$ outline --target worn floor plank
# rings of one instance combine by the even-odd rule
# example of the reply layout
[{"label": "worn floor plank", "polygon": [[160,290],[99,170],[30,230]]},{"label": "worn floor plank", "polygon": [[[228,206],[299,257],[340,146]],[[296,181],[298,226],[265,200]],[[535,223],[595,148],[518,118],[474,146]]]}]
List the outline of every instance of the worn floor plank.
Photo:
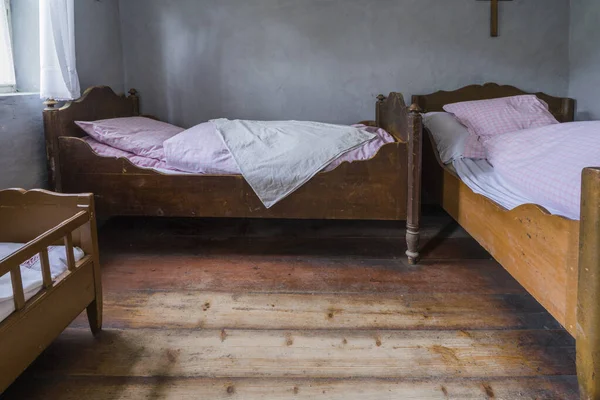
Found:
[{"label": "worn floor plank", "polygon": [[[574,377],[495,378],[491,379],[421,380],[407,381],[376,379],[223,379],[197,378],[188,379],[176,378],[104,378],[85,377],[65,379],[37,379],[34,389],[27,391],[27,400],[45,400],[50,398],[66,400],[144,400],[153,399],[176,400],[228,400],[232,399],[257,400],[273,399],[282,400],[308,400],[325,398],[331,400],[466,400],[499,399],[511,400],[538,399],[566,400],[577,398],[577,383]],[[13,394],[18,395],[18,387],[14,387]]]},{"label": "worn floor plank", "polygon": [[355,377],[412,378],[466,376],[471,377],[502,377],[574,374],[574,349],[572,339],[565,331],[538,330],[526,331],[370,331],[346,330],[339,331],[249,330],[154,330],[150,329],[106,330],[99,339],[93,339],[87,330],[68,329],[48,349],[38,365],[42,375],[67,374],[71,376],[134,376],[141,377],[160,376],[183,377],[260,377],[333,378]]},{"label": "worn floor plank", "polygon": [[476,293],[495,294],[526,293],[524,289],[493,260],[424,261],[419,266],[409,266],[400,260],[344,260],[319,257],[273,257],[257,256],[239,257],[215,256],[209,257],[164,253],[150,255],[111,253],[103,256],[104,291],[152,290],[199,290],[233,292],[256,291],[298,292],[373,293]]},{"label": "worn floor plank", "polygon": [[[356,238],[383,237],[405,239],[405,221],[367,221],[345,220],[336,221],[318,220],[281,220],[241,219],[181,218],[150,218],[124,217],[111,219],[103,228],[104,232],[123,232],[124,236],[141,238],[146,237],[151,237],[168,232],[169,236],[186,236],[201,237],[213,239],[218,238],[248,237],[263,238],[285,237],[290,238]],[[430,238],[434,237],[443,238],[457,237],[468,238],[468,234],[443,211],[430,213],[422,218],[421,232],[422,238]]]},{"label": "worn floor plank", "polygon": [[[140,292],[110,293],[105,296],[106,327],[119,328],[156,328],[217,329],[234,327],[241,329],[443,329],[559,329],[560,325],[533,299],[526,294],[502,295],[458,294],[409,294],[405,295],[387,294],[334,294],[242,293],[161,291],[157,292]],[[88,321],[84,318],[79,318],[77,326],[85,326]]]},{"label": "worn floor plank", "polygon": [[405,261],[404,229],[401,223],[352,221],[265,221],[120,218],[108,222],[99,232],[105,297],[104,330],[98,338],[92,338],[83,315],[52,344],[1,399],[131,400],[186,399],[445,399],[494,399],[577,400],[574,339],[468,235],[441,213],[425,219],[423,246],[424,260],[420,266],[408,266]]},{"label": "worn floor plank", "polygon": [[[402,240],[390,238],[334,238],[326,240],[319,238],[280,238],[275,244],[272,239],[247,237],[216,239],[188,236],[174,236],[162,241],[146,241],[142,238],[127,238],[127,240],[109,244],[112,248],[126,254],[133,251],[137,254],[161,254],[167,252],[175,254],[190,254],[196,256],[205,256],[226,255],[230,257],[238,256],[242,257],[259,255],[276,257],[281,256],[312,257],[319,257],[353,259],[405,259],[406,243]],[[441,241],[433,238],[423,240],[423,249],[421,255],[424,260],[459,259],[486,259],[490,257],[488,253],[470,238],[452,238]],[[134,250],[131,245],[137,241]]]},{"label": "worn floor plank", "polygon": [[[364,259],[405,259],[405,223],[396,221],[320,221],[217,219],[120,218],[109,221],[100,233],[101,243],[120,253],[126,254],[130,253],[152,255],[167,252],[171,254],[187,254],[200,257],[225,255],[229,257],[265,256],[295,256]],[[422,234],[422,255],[424,259],[489,259],[489,254],[474,241],[454,222],[446,215],[425,218]]]}]

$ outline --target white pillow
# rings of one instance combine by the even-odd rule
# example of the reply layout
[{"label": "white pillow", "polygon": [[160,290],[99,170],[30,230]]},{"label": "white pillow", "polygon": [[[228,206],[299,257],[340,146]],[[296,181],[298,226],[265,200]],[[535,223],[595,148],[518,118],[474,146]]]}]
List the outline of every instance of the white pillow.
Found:
[{"label": "white pillow", "polygon": [[431,112],[423,114],[423,121],[424,125],[431,133],[437,146],[440,158],[444,164],[448,164],[455,160],[463,158],[466,140],[469,138],[469,130],[457,120],[452,114],[444,112]]}]

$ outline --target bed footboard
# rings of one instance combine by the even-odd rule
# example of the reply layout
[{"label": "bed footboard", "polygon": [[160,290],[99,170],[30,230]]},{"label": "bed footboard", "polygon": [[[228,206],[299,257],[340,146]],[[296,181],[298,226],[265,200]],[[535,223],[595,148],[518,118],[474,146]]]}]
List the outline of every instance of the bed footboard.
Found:
[{"label": "bed footboard", "polygon": [[576,339],[577,353],[577,366],[581,400],[600,400],[600,168],[586,168],[582,175],[582,191],[580,233],[578,292],[577,335]]},{"label": "bed footboard", "polygon": [[[102,296],[95,221],[92,195],[63,195],[40,190],[29,191],[10,189],[0,191],[0,242],[26,243],[20,249],[0,261],[0,276],[10,274],[15,311],[0,323],[0,392],[6,389],[29,365],[83,310],[87,309],[92,332],[96,334],[100,330],[102,318]],[[39,256],[42,282],[41,289],[28,300],[25,294],[20,265],[35,256]],[[47,246],[64,245],[66,249],[67,270],[56,278],[52,277]],[[86,255],[80,260],[75,261],[74,246],[80,247]]]}]

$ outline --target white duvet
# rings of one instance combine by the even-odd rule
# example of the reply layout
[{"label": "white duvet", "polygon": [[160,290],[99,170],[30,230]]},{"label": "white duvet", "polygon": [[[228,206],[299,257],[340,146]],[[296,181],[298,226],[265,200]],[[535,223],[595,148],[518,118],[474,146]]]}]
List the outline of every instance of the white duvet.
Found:
[{"label": "white duvet", "polygon": [[312,122],[294,121],[255,121],[218,119],[211,121],[216,127],[218,133],[229,150],[244,177],[265,206],[269,208],[293,192],[339,156],[376,137],[376,135],[363,129],[353,127]]},{"label": "white duvet", "polygon": [[[43,284],[40,259],[38,254],[27,261],[20,266],[25,296],[25,301],[34,296],[41,288]],[[15,310],[14,306],[12,286],[10,272],[0,277],[0,321],[3,320]],[[67,270],[67,264],[66,251],[64,246],[49,246],[48,251],[51,273],[53,279]],[[0,261],[24,246],[24,244],[18,243],[0,243]],[[84,256],[84,252],[80,249],[74,246],[74,251],[75,261],[80,261]]]}]

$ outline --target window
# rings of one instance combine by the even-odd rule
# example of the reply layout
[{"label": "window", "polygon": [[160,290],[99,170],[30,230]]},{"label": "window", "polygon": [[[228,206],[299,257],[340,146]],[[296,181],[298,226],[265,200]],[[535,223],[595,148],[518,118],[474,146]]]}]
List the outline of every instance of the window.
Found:
[{"label": "window", "polygon": [[13,58],[11,35],[10,12],[10,0],[0,0],[0,93],[14,92],[16,84],[15,77]]}]

